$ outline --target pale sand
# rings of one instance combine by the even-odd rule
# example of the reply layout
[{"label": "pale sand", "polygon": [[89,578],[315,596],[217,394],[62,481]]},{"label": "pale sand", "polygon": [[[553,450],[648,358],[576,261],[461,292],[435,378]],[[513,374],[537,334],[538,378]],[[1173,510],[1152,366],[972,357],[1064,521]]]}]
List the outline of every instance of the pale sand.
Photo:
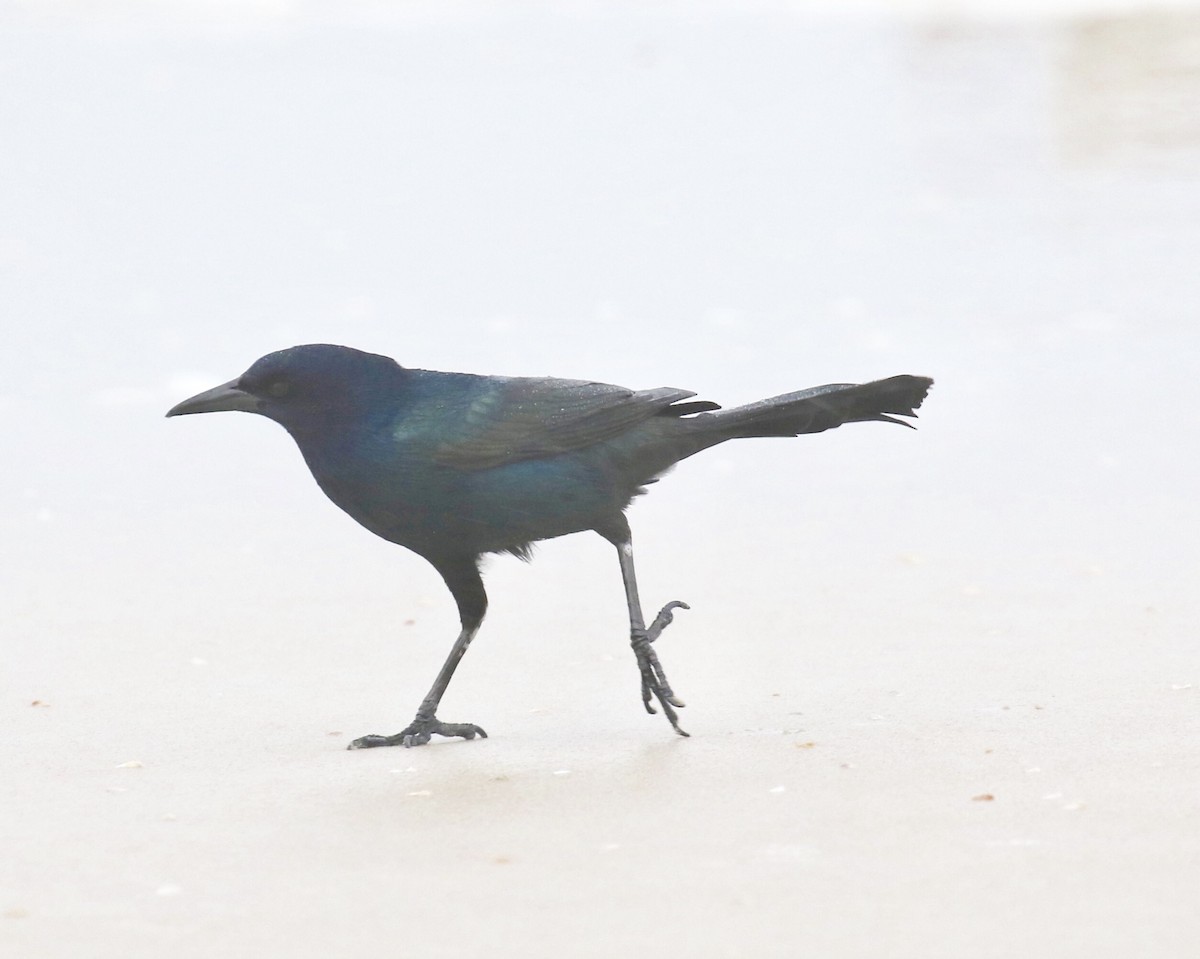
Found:
[{"label": "pale sand", "polygon": [[[5,80],[21,135],[7,140],[23,177],[4,177],[7,334],[0,402],[10,458],[3,473],[3,784],[0,788],[0,956],[27,959],[589,956],[1186,959],[1200,943],[1200,708],[1197,506],[1197,146],[1167,107],[1197,95],[1191,62],[1200,28],[1195,16],[1083,22],[747,20],[735,30],[678,15],[512,21],[327,16],[329,32],[261,7],[267,26],[219,12],[137,30],[119,17],[15,23]],[[938,378],[916,433],[872,424],[790,442],[740,443],[685,463],[631,510],[646,605],[690,601],[660,642],[691,740],[641,711],[615,559],[595,536],[545,544],[531,568],[505,558],[488,564],[491,614],[445,700],[443,718],[483,724],[488,741],[347,753],[351,737],[403,727],[448,649],[455,627],[450,600],[423,562],[358,530],[319,495],[282,430],[244,415],[162,420],[172,401],[231,376],[265,350],[311,339],[348,342],[422,365],[687,386],[729,403],[832,380],[914,372]],[[397,120],[383,147],[346,106]],[[389,177],[411,162],[424,179],[407,201]],[[410,58],[359,52],[364,32]],[[456,57],[468,47],[481,57],[478,78]]]}]

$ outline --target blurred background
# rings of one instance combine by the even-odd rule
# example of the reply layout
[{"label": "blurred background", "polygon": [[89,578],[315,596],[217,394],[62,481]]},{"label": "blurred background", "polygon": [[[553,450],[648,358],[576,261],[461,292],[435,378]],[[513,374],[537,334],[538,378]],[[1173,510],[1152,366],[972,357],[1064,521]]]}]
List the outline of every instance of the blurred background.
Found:
[{"label": "blurred background", "polygon": [[[702,912],[667,910],[661,925],[689,956],[791,955],[799,942],[853,956],[890,940],[890,955],[961,955],[983,935],[1005,955],[1180,955],[1195,935],[1197,720],[1197,373],[1200,362],[1200,7],[1192,3],[738,3],[8,2],[0,5],[0,361],[3,706],[11,753],[2,937],[41,957],[110,935],[114,955],[257,935],[271,921],[292,955],[319,954],[310,907],[379,908],[396,861],[377,863],[330,889],[292,883],[312,826],[275,836],[283,775],[336,823],[361,822],[369,774],[444,762],[518,782],[558,756],[603,770],[576,810],[670,795],[673,838],[606,874],[586,869],[576,899],[556,888],[579,828],[542,791],[477,816],[507,823],[534,870],[514,900],[461,864],[510,854],[456,845],[444,883],[500,899],[444,940],[418,917],[402,920],[424,955],[500,954],[491,934],[538,927],[536,890],[555,888],[561,917],[539,933],[595,956],[643,941],[644,915],[622,933],[596,912],[647,872],[672,889],[669,848]],[[615,557],[597,536],[544,543],[533,565],[489,560],[490,617],[446,699],[445,718],[484,724],[492,741],[346,765],[337,737],[401,729],[430,682],[457,629],[451,601],[429,566],[357,528],[320,495],[286,433],[256,416],[162,417],[177,400],[237,375],[261,354],[301,342],[343,342],[420,367],[688,388],[728,406],[812,385],[914,373],[937,379],[915,432],[866,424],[800,440],[733,443],[684,464],[630,510],[646,605],[689,600],[661,650],[696,737],[657,787],[667,725],[640,714]],[[881,777],[854,799],[792,767],[804,743],[849,742],[870,734]],[[764,734],[787,737],[786,776],[814,807],[759,812],[763,838],[723,829],[746,814],[735,785],[782,758],[761,754]],[[1007,829],[945,823],[927,781],[950,778],[960,799],[1029,796]],[[137,813],[113,800],[112,767],[131,758],[173,770]],[[1055,793],[1082,814],[1072,826],[1020,818]],[[195,827],[146,844],[142,831],[185,808]],[[421,819],[430,858],[397,856],[429,884],[439,821]],[[1028,840],[1038,853],[996,863],[983,850]],[[246,849],[219,870],[205,849],[231,840]],[[933,851],[906,893],[914,862],[890,843]],[[799,928],[795,896],[831,912]],[[304,776],[317,754],[335,805]],[[854,888],[865,875],[885,892],[853,907]],[[1067,785],[1025,784],[1053,761]],[[887,760],[899,738],[914,752],[911,768]],[[820,835],[858,835],[838,857]],[[1012,769],[983,764],[1003,740]],[[735,876],[752,905],[721,898]],[[344,942],[378,944],[358,925]],[[246,884],[233,908],[228,873]]]}]

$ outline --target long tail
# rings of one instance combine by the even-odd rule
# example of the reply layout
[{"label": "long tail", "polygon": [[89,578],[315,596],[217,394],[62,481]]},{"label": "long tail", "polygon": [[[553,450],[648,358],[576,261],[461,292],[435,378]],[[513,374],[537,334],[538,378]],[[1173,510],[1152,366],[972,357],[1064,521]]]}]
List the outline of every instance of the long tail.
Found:
[{"label": "long tail", "polygon": [[894,416],[914,417],[933,382],[931,378],[908,375],[900,375],[864,384],[830,384],[778,396],[735,408],[694,417],[696,421],[705,420],[706,432],[710,430],[723,434],[723,438],[790,436],[824,431],[849,422],[880,421],[912,427],[909,423]]}]

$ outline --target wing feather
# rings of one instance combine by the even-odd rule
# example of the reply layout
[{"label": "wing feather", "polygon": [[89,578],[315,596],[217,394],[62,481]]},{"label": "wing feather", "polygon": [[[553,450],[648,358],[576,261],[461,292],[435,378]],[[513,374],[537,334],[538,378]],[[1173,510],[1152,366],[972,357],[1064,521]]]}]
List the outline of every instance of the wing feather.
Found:
[{"label": "wing feather", "polygon": [[524,460],[541,458],[570,452],[612,439],[649,418],[665,412],[675,415],[716,408],[716,404],[691,403],[677,410],[669,410],[672,404],[696,395],[692,392],[668,387],[638,391],[603,383],[545,378],[493,378],[488,388],[471,402],[464,415],[463,434],[441,445],[433,454],[436,462],[462,470],[481,470]]}]

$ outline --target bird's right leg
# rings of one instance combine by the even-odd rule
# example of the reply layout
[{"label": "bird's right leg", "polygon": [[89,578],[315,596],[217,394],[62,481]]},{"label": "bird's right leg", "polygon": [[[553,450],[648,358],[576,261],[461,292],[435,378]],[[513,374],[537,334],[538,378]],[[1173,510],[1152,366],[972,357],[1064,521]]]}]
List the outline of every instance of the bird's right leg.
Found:
[{"label": "bird's right leg", "polygon": [[487,600],[475,558],[465,561],[431,561],[446,581],[458,604],[462,628],[430,691],[421,704],[412,723],[399,733],[389,736],[373,734],[357,738],[347,748],[354,749],[399,745],[409,747],[427,744],[433,735],[473,739],[476,735],[487,739],[487,733],[479,726],[467,723],[444,723],[437,718],[436,711],[458,665],[478,630],[486,612]]},{"label": "bird's right leg", "polygon": [[652,714],[656,712],[651,702],[652,696],[658,700],[667,719],[678,734],[687,738],[689,734],[680,727],[675,709],[684,707],[685,703],[674,694],[652,644],[673,620],[673,610],[677,608],[687,609],[689,605],[681,601],[672,601],[661,609],[648,628],[644,622],[635,574],[631,540],[626,526],[624,538],[614,541],[618,554],[627,601],[631,630],[631,645],[636,656],[641,676],[642,700],[647,711]]}]

